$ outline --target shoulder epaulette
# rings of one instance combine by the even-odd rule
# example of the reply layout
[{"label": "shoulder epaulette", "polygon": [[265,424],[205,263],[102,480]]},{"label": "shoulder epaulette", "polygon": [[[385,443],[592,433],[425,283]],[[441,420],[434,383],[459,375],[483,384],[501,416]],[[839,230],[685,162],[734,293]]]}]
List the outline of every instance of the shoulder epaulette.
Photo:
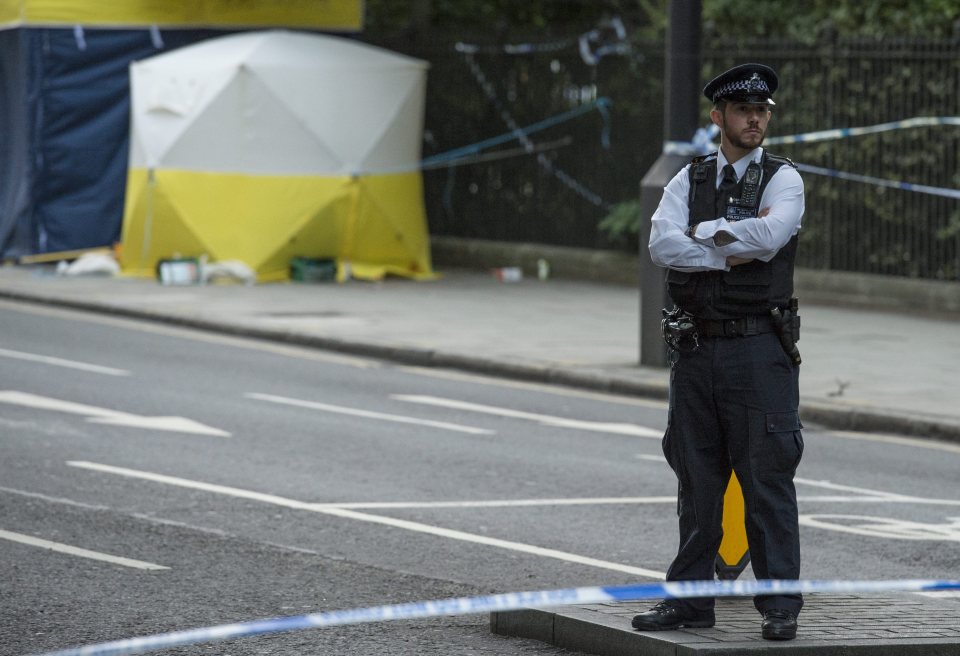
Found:
[{"label": "shoulder epaulette", "polygon": [[707,181],[711,162],[716,159],[718,153],[714,152],[694,157],[691,161],[689,168],[690,179],[692,183],[690,187],[690,200],[692,201],[694,189],[696,184],[703,183]]},{"label": "shoulder epaulette", "polygon": [[775,161],[781,163],[781,165],[788,165],[793,168],[797,168],[795,163],[787,157],[776,155],[770,154],[766,152],[764,153],[767,158]]}]

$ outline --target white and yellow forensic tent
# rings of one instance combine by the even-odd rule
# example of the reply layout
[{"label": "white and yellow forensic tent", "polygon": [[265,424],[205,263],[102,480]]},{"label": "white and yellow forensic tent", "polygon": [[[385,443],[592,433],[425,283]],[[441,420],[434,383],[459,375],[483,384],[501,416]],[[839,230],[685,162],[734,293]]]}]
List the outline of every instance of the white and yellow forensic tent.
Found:
[{"label": "white and yellow forensic tent", "polygon": [[153,275],[158,259],[206,255],[211,261],[240,260],[252,268],[260,281],[287,280],[292,257],[334,258],[356,277],[373,279],[389,274],[418,278],[433,277],[419,166],[422,139],[427,63],[340,37],[272,30],[217,38],[131,64],[131,143],[122,236],[121,264],[126,274]]},{"label": "white and yellow forensic tent", "polygon": [[364,0],[0,0],[0,254],[5,260],[40,255],[60,256],[74,251],[115,245],[121,234],[129,146],[129,63],[230,32],[252,29],[291,29],[359,34],[363,28]]}]

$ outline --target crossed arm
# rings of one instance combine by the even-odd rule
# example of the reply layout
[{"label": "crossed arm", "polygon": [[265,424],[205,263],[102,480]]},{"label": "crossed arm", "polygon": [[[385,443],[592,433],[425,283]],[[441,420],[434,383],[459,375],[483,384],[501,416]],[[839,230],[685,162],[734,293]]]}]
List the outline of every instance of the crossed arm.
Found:
[{"label": "crossed arm", "polygon": [[667,184],[659,206],[652,219],[649,247],[652,259],[658,265],[684,271],[723,270],[757,259],[768,261],[799,231],[804,207],[803,182],[796,170],[784,165],[770,180],[761,199],[759,217],[730,222],[723,217],[702,222],[690,229],[687,202],[689,187],[688,169],[684,169]]},{"label": "crossed arm", "polygon": [[[725,246],[737,241],[736,237],[730,233],[723,231],[719,231],[713,235],[714,246]],[[732,255],[728,255],[726,259],[727,266],[731,267],[752,262],[754,258],[745,258]],[[767,207],[760,210],[757,218],[762,219],[769,214],[771,208]]]}]

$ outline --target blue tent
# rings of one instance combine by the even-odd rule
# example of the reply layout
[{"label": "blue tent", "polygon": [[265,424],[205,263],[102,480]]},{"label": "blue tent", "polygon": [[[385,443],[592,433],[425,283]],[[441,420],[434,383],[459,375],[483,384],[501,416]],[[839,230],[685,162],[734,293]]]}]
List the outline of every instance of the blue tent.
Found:
[{"label": "blue tent", "polygon": [[154,55],[163,49],[191,43],[207,37],[207,30],[173,30],[166,33],[145,29],[18,28],[0,31],[0,253],[4,258],[109,245],[117,240],[122,220],[128,149],[129,105],[128,65],[135,60]]}]

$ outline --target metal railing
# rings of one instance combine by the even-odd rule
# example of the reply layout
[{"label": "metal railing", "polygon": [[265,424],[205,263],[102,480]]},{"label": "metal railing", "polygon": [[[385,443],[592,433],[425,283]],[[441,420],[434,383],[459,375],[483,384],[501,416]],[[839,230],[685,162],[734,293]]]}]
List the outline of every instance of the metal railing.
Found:
[{"label": "metal railing", "polygon": [[[640,179],[660,154],[663,138],[663,43],[631,41],[629,53],[611,54],[590,65],[576,47],[515,50],[494,47],[466,54],[449,41],[425,39],[416,44],[382,44],[430,61],[425,156],[477,142],[561,114],[604,96],[612,101],[605,116],[595,111],[537,134],[529,143],[516,142],[503,148],[527,147],[531,154],[464,162],[423,172],[431,233],[441,235],[590,248],[637,250],[636,237],[613,239],[597,226],[614,205],[637,198]],[[775,39],[734,42],[708,37],[703,48],[703,80],[736,63],[759,60],[774,67],[782,80],[770,136],[873,125],[917,116],[960,116],[960,43],[911,40],[847,40],[811,45],[788,44]],[[810,268],[960,281],[960,200],[812,173],[803,173],[808,194],[799,263]],[[774,146],[770,149],[805,165],[881,179],[955,190],[960,188],[957,154],[960,143],[960,126],[937,126],[895,130],[837,140]],[[708,103],[701,98],[704,125],[708,120]],[[611,132],[608,147],[600,139],[604,128]]]},{"label": "metal railing", "polygon": [[[735,62],[727,53],[737,52],[736,62],[760,59],[778,69],[782,84],[771,133],[783,135],[835,128],[851,128],[924,117],[957,116],[960,93],[960,44],[891,39],[883,41],[843,41],[807,47],[786,47],[776,42],[714,43],[704,57],[707,76]],[[824,175],[803,174],[808,196],[799,262],[812,268],[960,281],[960,199]],[[960,146],[960,127],[945,125],[890,130],[829,141],[780,145],[770,148],[802,164],[895,182],[914,183],[956,192],[960,187],[957,153]]]}]

